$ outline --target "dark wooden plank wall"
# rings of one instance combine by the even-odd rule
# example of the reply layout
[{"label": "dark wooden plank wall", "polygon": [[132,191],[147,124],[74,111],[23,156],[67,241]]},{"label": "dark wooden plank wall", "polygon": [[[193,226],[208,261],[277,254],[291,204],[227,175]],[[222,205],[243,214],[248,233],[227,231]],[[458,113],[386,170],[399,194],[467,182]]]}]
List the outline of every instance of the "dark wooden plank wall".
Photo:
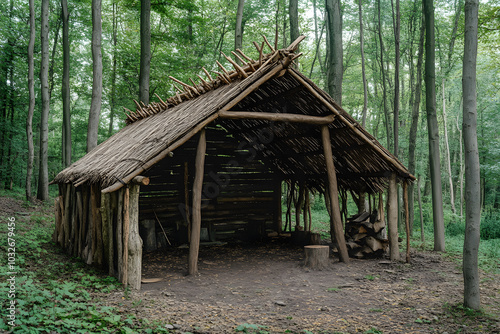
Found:
[{"label": "dark wooden plank wall", "polygon": [[[220,127],[208,127],[207,132],[207,155],[205,161],[205,169],[202,208],[202,228],[209,228],[216,240],[239,239],[254,239],[278,229],[278,207],[281,200],[279,190],[281,181],[277,175],[247,150],[249,144],[239,142]],[[147,172],[145,176],[150,178],[150,185],[141,188],[140,201],[140,220],[157,220],[156,233],[162,233],[158,220],[167,233],[169,240],[178,243],[187,242],[186,197],[186,187],[188,192],[188,209],[191,205],[191,196],[194,172],[194,161],[196,145],[198,137],[196,136],[175,151],[173,157],[167,157]],[[186,163],[188,173],[186,182]]]}]

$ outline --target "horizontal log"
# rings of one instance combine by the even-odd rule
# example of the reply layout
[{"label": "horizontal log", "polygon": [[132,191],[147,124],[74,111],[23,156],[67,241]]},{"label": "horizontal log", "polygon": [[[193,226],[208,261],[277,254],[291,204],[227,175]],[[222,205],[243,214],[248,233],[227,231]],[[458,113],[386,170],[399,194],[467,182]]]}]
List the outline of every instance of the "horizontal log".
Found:
[{"label": "horizontal log", "polygon": [[134,183],[140,185],[149,185],[150,181],[149,177],[141,176],[137,176],[132,179],[133,184]]},{"label": "horizontal log", "polygon": [[258,112],[244,111],[219,111],[219,117],[229,119],[252,119],[261,120],[276,121],[298,123],[302,123],[318,125],[323,125],[332,123],[335,119],[335,115],[323,116],[312,116],[299,114],[279,113]]}]

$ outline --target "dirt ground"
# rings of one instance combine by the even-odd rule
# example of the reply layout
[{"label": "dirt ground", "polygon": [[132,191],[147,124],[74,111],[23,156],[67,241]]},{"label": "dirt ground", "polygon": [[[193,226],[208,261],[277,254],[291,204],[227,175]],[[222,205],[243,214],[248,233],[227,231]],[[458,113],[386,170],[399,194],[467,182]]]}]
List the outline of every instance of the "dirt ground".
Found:
[{"label": "dirt ground", "polygon": [[[500,333],[500,275],[481,273],[481,301],[484,313],[474,314],[460,307],[463,297],[463,281],[461,269],[453,260],[440,254],[412,250],[411,264],[392,263],[386,259],[351,260],[349,264],[340,263],[335,254],[331,254],[331,266],[324,271],[312,271],[303,266],[303,248],[292,245],[282,238],[266,242],[250,244],[204,245],[200,248],[199,275],[194,277],[186,276],[188,248],[175,248],[143,254],[143,278],[162,278],[161,282],[144,284],[140,292],[116,291],[109,293],[92,293],[95,300],[118,308],[124,313],[132,313],[141,319],[156,320],[173,333],[234,333],[246,323],[248,333]],[[19,201],[0,196],[0,216],[16,215],[21,219],[29,219],[29,213],[41,211],[40,207],[25,208]],[[260,328],[261,332],[249,330],[250,326]]]},{"label": "dirt ground", "polygon": [[185,276],[187,268],[187,249],[175,249],[144,254],[143,278],[163,278],[161,282],[142,285],[142,291],[130,294],[128,301],[122,291],[107,299],[107,303],[124,308],[124,312],[135,312],[139,318],[157,319],[177,333],[235,333],[235,328],[243,324],[260,325],[268,333],[357,333],[500,333],[500,276],[482,274],[482,303],[488,315],[465,316],[466,311],[459,307],[463,297],[463,282],[461,270],[456,263],[443,259],[441,254],[413,252],[410,264],[392,263],[386,259],[353,260],[348,264],[340,263],[333,253],[330,268],[320,271],[312,271],[302,266],[304,249],[290,245],[282,239],[270,243],[215,246],[202,246],[200,250],[199,275],[195,277]]}]

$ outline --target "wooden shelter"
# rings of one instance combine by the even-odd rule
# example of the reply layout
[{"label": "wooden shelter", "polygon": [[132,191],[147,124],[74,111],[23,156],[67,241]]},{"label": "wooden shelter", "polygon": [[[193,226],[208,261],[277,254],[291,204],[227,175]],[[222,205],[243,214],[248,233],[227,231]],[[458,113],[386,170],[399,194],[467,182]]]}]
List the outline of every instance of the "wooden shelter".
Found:
[{"label": "wooden shelter", "polygon": [[[98,146],[81,159],[59,173],[53,181],[59,185],[59,197],[56,203],[56,226],[53,239],[73,255],[108,269],[110,274],[136,289],[140,289],[143,240],[145,247],[155,247],[158,243],[189,242],[189,274],[196,273],[200,240],[223,240],[229,238],[252,238],[272,231],[281,232],[282,182],[300,186],[302,200],[306,190],[329,194],[329,206],[332,216],[332,231],[339,249],[341,261],[348,261],[338,197],[339,190],[373,194],[383,192],[391,182],[406,182],[415,179],[402,164],[328,95],[292,66],[301,37],[285,49],[277,50],[265,40],[261,45],[254,43],[259,53],[259,60],[253,60],[238,49],[233,55],[237,60],[224,56],[234,69],[229,71],[219,61],[215,79],[204,69],[206,79],[199,75],[200,83],[185,83],[171,77],[180,87],[175,96],[146,105],[137,103],[137,110],[127,112],[127,126]],[[272,51],[268,55],[263,52],[266,46]]]}]

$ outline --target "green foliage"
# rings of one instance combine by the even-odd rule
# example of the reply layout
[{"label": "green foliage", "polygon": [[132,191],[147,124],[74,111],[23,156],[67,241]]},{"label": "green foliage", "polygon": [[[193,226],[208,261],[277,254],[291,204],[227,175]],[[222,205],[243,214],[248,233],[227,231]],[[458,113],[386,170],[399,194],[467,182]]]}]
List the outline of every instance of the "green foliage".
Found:
[{"label": "green foliage", "polygon": [[[16,243],[15,298],[8,298],[9,293],[12,293],[10,284],[5,280],[0,281],[0,330],[10,330],[14,333],[46,333],[50,332],[65,333],[169,333],[166,329],[157,323],[149,324],[146,320],[138,319],[133,314],[127,314],[116,308],[107,306],[98,301],[92,300],[92,292],[109,293],[121,287],[115,278],[102,276],[98,273],[94,272],[79,261],[71,261],[66,258],[59,259],[54,249],[50,249],[50,242],[53,229],[53,220],[37,210],[31,217],[16,220],[15,239]],[[7,246],[6,225],[2,225],[0,244],[0,256],[6,258]],[[15,300],[16,312],[15,327],[10,326],[8,317],[11,300]],[[0,273],[2,277],[12,276],[7,266],[1,266]],[[140,301],[134,304],[139,306]]]},{"label": "green foliage", "polygon": [[482,218],[480,232],[481,240],[500,239],[500,212],[496,211]]}]

